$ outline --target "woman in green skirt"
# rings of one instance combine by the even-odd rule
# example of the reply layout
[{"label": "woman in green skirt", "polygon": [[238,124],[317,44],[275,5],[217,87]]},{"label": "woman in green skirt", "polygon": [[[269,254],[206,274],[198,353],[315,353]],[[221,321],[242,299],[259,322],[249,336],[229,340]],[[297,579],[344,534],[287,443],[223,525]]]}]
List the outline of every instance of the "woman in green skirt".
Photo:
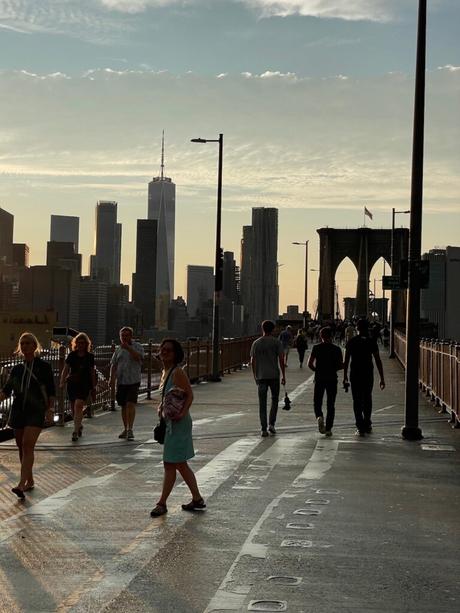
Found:
[{"label": "woman in green skirt", "polygon": [[176,472],[178,471],[189,488],[192,495],[192,501],[182,505],[182,510],[189,511],[202,510],[207,508],[198,488],[196,478],[187,461],[195,455],[193,446],[192,433],[192,421],[189,410],[193,400],[193,394],[188,376],[179,365],[184,360],[184,353],[181,345],[176,339],[164,339],[161,344],[159,357],[162,362],[163,367],[160,383],[160,389],[163,399],[170,390],[177,388],[183,392],[183,400],[180,410],[173,420],[166,417],[163,411],[163,402],[159,405],[158,413],[166,418],[166,431],[164,443],[163,461],[164,465],[164,476],[162,492],[160,498],[151,513],[151,517],[157,517],[167,513],[167,500],[172,490],[176,480]]}]

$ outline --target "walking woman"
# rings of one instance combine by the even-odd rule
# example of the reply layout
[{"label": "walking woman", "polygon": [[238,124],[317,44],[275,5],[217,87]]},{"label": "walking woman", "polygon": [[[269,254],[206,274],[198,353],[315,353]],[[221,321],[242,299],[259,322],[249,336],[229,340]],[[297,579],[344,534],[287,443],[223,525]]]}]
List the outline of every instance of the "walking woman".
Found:
[{"label": "walking woman", "polygon": [[[179,388],[185,393],[181,411],[174,420],[166,419],[166,431],[163,456],[164,468],[164,476],[162,492],[160,498],[151,513],[151,517],[157,517],[167,513],[167,500],[172,490],[176,480],[176,472],[178,471],[189,488],[193,498],[189,503],[181,505],[184,511],[193,511],[207,507],[200,493],[195,476],[186,461],[195,456],[192,438],[192,421],[189,410],[193,400],[193,394],[188,377],[179,364],[184,360],[184,352],[179,342],[174,339],[164,339],[160,346],[160,357],[163,367],[160,383],[162,398],[173,388]],[[163,414],[163,401],[158,408],[159,414]]]},{"label": "walking woman", "polygon": [[37,440],[46,422],[53,423],[55,394],[55,387],[52,369],[50,365],[39,357],[41,347],[36,337],[32,333],[26,332],[21,335],[16,352],[24,358],[23,363],[14,366],[4,387],[0,392],[0,403],[14,393],[14,398],[8,424],[13,428],[21,464],[21,470],[19,484],[11,490],[19,499],[25,499],[25,492],[34,489],[33,467],[34,461],[34,451]]},{"label": "walking woman", "polygon": [[60,387],[63,388],[67,381],[67,392],[71,405],[74,421],[74,429],[71,440],[75,442],[82,436],[83,426],[82,427],[83,413],[84,409],[88,402],[88,398],[90,394],[95,400],[96,382],[96,374],[94,362],[94,355],[91,351],[91,341],[85,333],[81,332],[72,339],[71,349],[65,361],[65,365],[61,374]]},{"label": "walking woman", "polygon": [[305,354],[305,352],[308,348],[308,341],[304,329],[299,328],[298,332],[294,340],[294,345],[297,350],[299,359],[300,368],[302,368]]}]

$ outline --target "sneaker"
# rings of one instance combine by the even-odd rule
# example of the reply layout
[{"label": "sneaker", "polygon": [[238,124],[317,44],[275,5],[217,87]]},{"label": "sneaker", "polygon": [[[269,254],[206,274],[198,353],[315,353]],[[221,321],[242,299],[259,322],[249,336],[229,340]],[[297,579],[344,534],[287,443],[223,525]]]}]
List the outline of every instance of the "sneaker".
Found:
[{"label": "sneaker", "polygon": [[358,429],[355,431],[355,435],[360,437],[364,437],[365,436],[365,432]]},{"label": "sneaker", "polygon": [[270,434],[272,435],[276,435],[276,430],[274,426],[272,425],[270,425],[268,429]]},{"label": "sneaker", "polygon": [[330,430],[326,430],[325,435],[327,437],[331,437],[332,435],[332,431]]},{"label": "sneaker", "polygon": [[265,437],[264,438],[269,436],[267,430],[262,430],[261,433],[261,437]]},{"label": "sneaker", "polygon": [[120,439],[126,439],[127,437],[127,430],[123,430],[118,437]]},{"label": "sneaker", "polygon": [[133,430],[127,430],[127,440],[134,440],[134,437]]},{"label": "sneaker", "polygon": [[325,434],[326,430],[325,429],[324,420],[323,416],[320,416],[317,418],[318,430],[321,434]]}]

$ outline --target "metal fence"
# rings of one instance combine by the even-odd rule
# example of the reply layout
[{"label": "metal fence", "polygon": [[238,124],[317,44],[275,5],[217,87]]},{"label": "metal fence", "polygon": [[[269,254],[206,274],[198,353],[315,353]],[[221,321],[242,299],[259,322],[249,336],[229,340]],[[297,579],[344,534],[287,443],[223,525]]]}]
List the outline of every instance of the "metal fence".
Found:
[{"label": "metal fence", "polygon": [[[115,395],[109,384],[110,363],[112,355],[115,349],[115,345],[94,347],[95,362],[98,378],[95,401],[87,408],[87,415],[92,415],[93,411],[102,410],[110,410],[115,408]],[[208,341],[182,342],[185,355],[184,369],[193,383],[209,378],[212,373],[212,343]],[[40,357],[51,364],[55,379],[57,395],[55,410],[55,419],[56,425],[62,425],[72,417],[71,409],[65,389],[59,387],[60,376],[64,367],[67,349],[63,346],[57,349],[45,350]],[[245,364],[249,363],[251,346],[256,337],[243,337],[220,342],[220,374],[223,375],[242,368]],[[159,388],[161,364],[155,357],[159,350],[159,344],[150,343],[144,344],[145,356],[142,367],[140,394],[146,394],[147,399],[151,398],[151,392]],[[22,362],[21,358],[17,356],[0,356],[0,389],[3,387],[13,366]],[[12,397],[0,404],[0,430],[7,427]]]},{"label": "metal fence", "polygon": [[[430,339],[421,341],[420,348],[419,381],[421,388],[430,399],[439,407],[441,411],[450,413],[450,420],[453,425],[460,428],[460,344]],[[395,352],[401,364],[405,367],[406,359],[406,344],[405,335],[399,331],[395,331]]]}]

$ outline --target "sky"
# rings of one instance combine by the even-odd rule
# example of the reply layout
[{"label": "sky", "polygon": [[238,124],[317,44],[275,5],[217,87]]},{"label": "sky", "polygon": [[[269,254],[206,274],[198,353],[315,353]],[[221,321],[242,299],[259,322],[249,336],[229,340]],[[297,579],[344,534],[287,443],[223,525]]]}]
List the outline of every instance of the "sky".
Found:
[{"label": "sky", "polygon": [[[192,137],[213,139],[224,133],[222,244],[239,259],[242,226],[251,223],[251,207],[266,206],[279,208],[279,261],[280,307],[303,303],[305,249],[291,243],[309,241],[309,308],[314,310],[319,266],[317,229],[324,226],[356,228],[362,225],[364,205],[374,214],[368,227],[391,227],[391,208],[409,208],[417,9],[418,0],[0,0],[0,206],[15,215],[15,241],[30,244],[32,264],[44,264],[51,214],[80,216],[80,246],[86,271],[89,254],[93,253],[95,204],[99,200],[116,200],[123,229],[122,278],[130,284],[135,261],[136,219],[147,216],[147,184],[160,170],[161,134],[165,129],[166,174],[176,183],[176,295],[186,296],[186,264],[214,264],[217,146],[190,143]],[[460,3],[456,0],[428,0],[428,18],[423,249],[460,244],[460,36]],[[340,297],[355,295],[356,272],[348,261],[337,272]],[[381,261],[371,273],[371,285],[375,277],[378,296]],[[408,225],[408,215],[397,216],[398,225]]]}]

